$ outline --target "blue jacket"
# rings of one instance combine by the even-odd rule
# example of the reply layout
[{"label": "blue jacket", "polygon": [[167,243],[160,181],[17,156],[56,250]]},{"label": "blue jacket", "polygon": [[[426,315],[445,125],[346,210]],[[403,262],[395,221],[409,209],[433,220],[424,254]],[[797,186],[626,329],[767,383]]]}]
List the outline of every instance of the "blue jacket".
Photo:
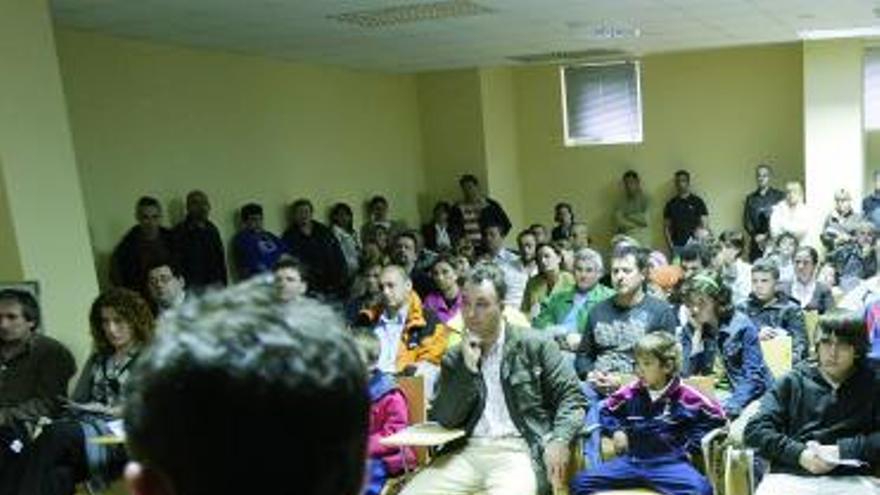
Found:
[{"label": "blue jacket", "polygon": [[700,451],[702,436],[726,423],[725,414],[719,405],[694,388],[681,382],[680,377],[675,377],[666,390],[655,402],[651,400],[647,387],[639,380],[621,388],[605,400],[600,411],[600,422],[603,434],[610,435],[617,431],[623,431],[628,436],[629,455],[641,459],[672,458],[680,459]]},{"label": "blue jacket", "polygon": [[692,341],[693,329],[689,324],[684,327],[680,336],[683,348],[683,376],[712,374],[717,354],[721,350],[721,360],[732,389],[732,395],[722,404],[727,414],[732,417],[739,416],[745,406],[759,398],[772,387],[774,382],[772,374],[764,360],[759,341],[757,329],[749,317],[737,310],[728,322],[720,326],[716,335],[704,335],[703,348],[702,352],[696,354],[692,353]]}]

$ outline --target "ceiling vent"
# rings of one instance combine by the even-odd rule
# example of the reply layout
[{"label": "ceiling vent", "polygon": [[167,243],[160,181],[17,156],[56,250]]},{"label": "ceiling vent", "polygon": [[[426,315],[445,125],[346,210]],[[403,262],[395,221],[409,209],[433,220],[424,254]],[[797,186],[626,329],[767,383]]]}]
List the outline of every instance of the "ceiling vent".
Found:
[{"label": "ceiling vent", "polygon": [[480,5],[468,0],[444,0],[434,2],[403,5],[378,9],[355,11],[329,15],[326,17],[339,22],[355,25],[364,28],[377,28],[388,27],[411,23],[477,16],[494,12],[494,10]]},{"label": "ceiling vent", "polygon": [[596,61],[614,59],[616,60],[632,58],[632,54],[623,50],[613,49],[587,49],[589,50],[569,51],[557,51],[545,53],[510,56],[507,58],[520,63],[533,64],[560,63],[570,63],[588,61]]}]

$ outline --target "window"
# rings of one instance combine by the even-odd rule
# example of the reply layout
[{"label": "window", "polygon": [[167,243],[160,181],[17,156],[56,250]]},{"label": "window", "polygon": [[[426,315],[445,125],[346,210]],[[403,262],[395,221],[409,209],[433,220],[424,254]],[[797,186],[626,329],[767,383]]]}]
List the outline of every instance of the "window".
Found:
[{"label": "window", "polygon": [[590,64],[563,67],[561,71],[565,141],[565,146],[573,146],[597,144],[638,143],[642,142],[642,124],[640,86],[640,66],[638,61],[622,61],[598,64]]},{"label": "window", "polygon": [[880,47],[876,48],[869,48],[866,52],[864,68],[864,108],[865,130],[880,130]]}]

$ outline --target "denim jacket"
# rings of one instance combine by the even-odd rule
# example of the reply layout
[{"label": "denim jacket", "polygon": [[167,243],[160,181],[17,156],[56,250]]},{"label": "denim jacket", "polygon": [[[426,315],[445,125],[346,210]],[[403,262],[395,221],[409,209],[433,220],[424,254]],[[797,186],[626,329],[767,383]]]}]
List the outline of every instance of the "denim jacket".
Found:
[{"label": "denim jacket", "polygon": [[732,395],[722,404],[729,417],[737,417],[746,405],[759,398],[773,386],[773,377],[764,360],[760,347],[757,329],[748,316],[737,310],[729,321],[721,325],[716,335],[703,335],[703,350],[698,353],[693,353],[692,335],[694,330],[689,324],[682,328],[681,339],[683,350],[683,376],[712,374],[717,352],[721,350],[721,359],[732,388]]}]

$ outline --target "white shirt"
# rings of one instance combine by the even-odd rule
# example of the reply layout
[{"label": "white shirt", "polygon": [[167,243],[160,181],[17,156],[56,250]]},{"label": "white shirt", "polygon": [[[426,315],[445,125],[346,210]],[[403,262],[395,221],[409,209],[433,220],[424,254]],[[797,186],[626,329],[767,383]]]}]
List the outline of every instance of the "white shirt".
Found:
[{"label": "white shirt", "polygon": [[798,300],[802,309],[811,302],[816,287],[816,283],[815,279],[811,280],[808,284],[802,284],[796,276],[792,283],[790,292],[792,297]]},{"label": "white shirt", "polygon": [[446,227],[435,223],[434,225],[435,229],[435,239],[436,249],[439,251],[443,250],[443,248],[448,248],[452,247],[452,243],[447,229]]},{"label": "white shirt", "polygon": [[473,436],[487,438],[516,437],[520,435],[510,416],[505,399],[501,381],[501,363],[503,355],[503,347],[505,339],[505,330],[503,326],[497,340],[490,349],[482,358],[481,371],[487,394],[485,400],[485,405],[482,414],[473,431]]},{"label": "white shirt", "polygon": [[402,309],[397,313],[389,316],[385,311],[381,314],[374,330],[381,343],[381,350],[377,366],[381,371],[389,373],[397,373],[396,360],[398,351],[398,347],[408,314],[408,305],[404,305]]},{"label": "white shirt", "polygon": [[523,265],[518,255],[507,249],[503,249],[491,260],[497,264],[504,274],[505,282],[507,286],[507,293],[504,300],[505,305],[520,309],[525,289],[530,275]]}]

